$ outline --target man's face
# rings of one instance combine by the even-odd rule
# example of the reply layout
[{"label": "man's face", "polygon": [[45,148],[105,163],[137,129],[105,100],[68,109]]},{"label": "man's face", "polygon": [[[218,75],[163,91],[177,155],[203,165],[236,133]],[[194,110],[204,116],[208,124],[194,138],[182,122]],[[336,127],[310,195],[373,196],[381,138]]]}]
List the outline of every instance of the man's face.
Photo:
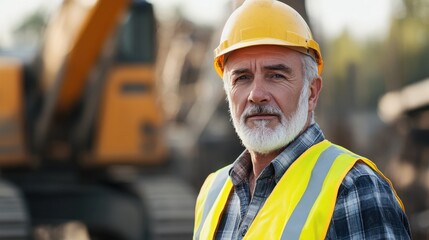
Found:
[{"label": "man's face", "polygon": [[229,55],[225,64],[224,79],[228,87],[226,86],[231,116],[235,128],[245,147],[252,151],[263,153],[268,153],[286,146],[299,134],[308,123],[309,109],[308,103],[309,87],[304,85],[302,60],[301,53],[279,46],[270,46],[257,46],[240,49],[233,52]]}]

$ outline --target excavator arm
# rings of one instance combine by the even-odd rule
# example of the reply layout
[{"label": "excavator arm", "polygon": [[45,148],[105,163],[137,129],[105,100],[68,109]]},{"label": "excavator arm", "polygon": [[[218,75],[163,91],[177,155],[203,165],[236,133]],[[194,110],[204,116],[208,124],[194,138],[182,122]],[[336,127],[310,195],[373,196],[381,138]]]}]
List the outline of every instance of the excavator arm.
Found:
[{"label": "excavator arm", "polygon": [[43,151],[46,145],[52,130],[52,125],[58,117],[66,118],[70,116],[74,108],[81,98],[88,80],[91,72],[98,59],[107,39],[113,34],[123,17],[130,3],[130,0],[122,0],[108,1],[98,0],[92,1],[66,0],[57,15],[51,20],[46,32],[44,44],[41,54],[41,61],[42,65],[40,73],[40,80],[42,93],[44,102],[40,114],[35,122],[35,134],[34,141],[37,151]]}]

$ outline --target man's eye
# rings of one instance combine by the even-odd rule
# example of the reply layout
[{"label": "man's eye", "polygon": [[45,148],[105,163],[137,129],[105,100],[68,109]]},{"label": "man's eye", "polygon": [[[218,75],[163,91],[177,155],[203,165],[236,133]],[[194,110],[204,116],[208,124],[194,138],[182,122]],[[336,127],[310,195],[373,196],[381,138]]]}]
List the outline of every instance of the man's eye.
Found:
[{"label": "man's eye", "polygon": [[239,77],[235,78],[235,82],[239,82],[240,81],[241,82],[246,81],[250,79],[250,76],[248,75],[240,75],[242,76],[237,76]]},{"label": "man's eye", "polygon": [[246,80],[250,78],[246,75],[241,75],[243,76],[240,76],[236,79],[239,80]]},{"label": "man's eye", "polygon": [[280,74],[274,74],[270,75],[270,78],[275,79],[284,79],[285,78],[284,75]]}]

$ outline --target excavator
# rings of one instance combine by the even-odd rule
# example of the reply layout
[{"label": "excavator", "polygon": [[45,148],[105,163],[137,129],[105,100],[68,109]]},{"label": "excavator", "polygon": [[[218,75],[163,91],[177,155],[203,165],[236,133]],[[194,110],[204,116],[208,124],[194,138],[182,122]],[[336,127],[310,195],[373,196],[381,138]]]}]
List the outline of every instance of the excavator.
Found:
[{"label": "excavator", "polygon": [[0,239],[35,239],[35,233],[40,229],[75,222],[81,223],[86,229],[90,239],[127,240],[154,239],[190,239],[192,235],[194,202],[196,198],[194,189],[174,172],[168,159],[169,152],[165,137],[165,118],[159,103],[155,67],[157,52],[156,20],[152,4],[146,1],[134,0],[64,0],[58,11],[52,17],[47,26],[42,45],[33,61],[29,63],[13,57],[0,57]]}]

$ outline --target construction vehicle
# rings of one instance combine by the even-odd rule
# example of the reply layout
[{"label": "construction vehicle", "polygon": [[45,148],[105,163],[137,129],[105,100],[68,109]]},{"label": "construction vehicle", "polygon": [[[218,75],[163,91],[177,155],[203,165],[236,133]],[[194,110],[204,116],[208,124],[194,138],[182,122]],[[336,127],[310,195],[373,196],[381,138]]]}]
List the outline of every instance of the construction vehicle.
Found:
[{"label": "construction vehicle", "polygon": [[85,226],[91,239],[111,239],[126,240],[149,239],[191,239],[194,203],[196,197],[192,187],[170,168],[168,147],[164,135],[165,120],[159,104],[155,72],[156,52],[156,21],[152,5],[144,1],[120,0],[109,1],[103,0],[84,1],[80,0],[65,0],[48,24],[42,46],[34,61],[28,64],[14,58],[0,58],[0,239],[32,239],[36,231],[44,227],[55,226],[77,221]]},{"label": "construction vehicle", "polygon": [[[397,90],[388,92],[380,98],[378,109],[379,114],[382,120],[389,126],[386,131],[389,136],[385,138],[391,140],[385,146],[392,146],[396,150],[389,161],[388,169],[390,170],[391,179],[403,201],[410,223],[413,239],[429,239],[429,202],[426,200],[429,199],[429,109],[429,78],[426,78]],[[382,152],[389,153],[386,147]]]}]

